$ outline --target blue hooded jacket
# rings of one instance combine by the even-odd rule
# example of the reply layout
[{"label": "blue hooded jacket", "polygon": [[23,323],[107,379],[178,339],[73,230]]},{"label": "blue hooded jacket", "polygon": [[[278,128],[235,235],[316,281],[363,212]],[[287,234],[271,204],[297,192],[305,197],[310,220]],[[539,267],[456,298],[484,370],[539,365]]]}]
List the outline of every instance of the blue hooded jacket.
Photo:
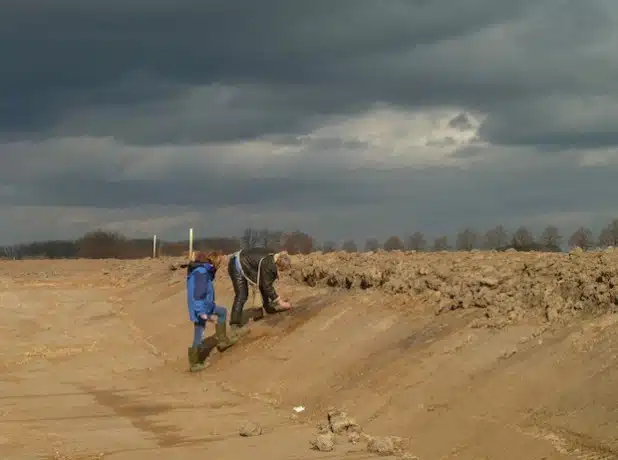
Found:
[{"label": "blue hooded jacket", "polygon": [[206,263],[195,265],[195,268],[191,271],[187,277],[187,294],[188,308],[190,321],[196,323],[201,322],[200,315],[203,314],[210,315],[214,312],[215,306],[215,292],[213,282],[216,270],[211,264]]}]

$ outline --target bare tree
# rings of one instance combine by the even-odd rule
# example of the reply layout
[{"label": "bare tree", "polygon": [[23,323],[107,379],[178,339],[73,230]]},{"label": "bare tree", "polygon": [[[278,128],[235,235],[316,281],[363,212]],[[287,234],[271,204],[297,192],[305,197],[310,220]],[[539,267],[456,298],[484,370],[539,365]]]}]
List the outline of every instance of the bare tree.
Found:
[{"label": "bare tree", "polygon": [[311,236],[298,230],[293,232],[285,234],[283,238],[283,242],[282,246],[288,253],[292,255],[297,254],[310,254],[313,250],[313,240]]},{"label": "bare tree", "polygon": [[[66,240],[48,240],[44,241],[38,241],[16,245],[10,251],[15,259],[30,258],[40,258],[49,259],[83,257],[91,257],[83,254],[78,254],[80,246],[84,246],[84,241],[80,240],[76,241]],[[126,240],[124,240],[124,244],[117,247],[118,251],[113,255],[108,257],[125,258],[129,256],[126,251],[131,248],[126,245]],[[152,250],[152,240],[150,240],[149,255]],[[93,232],[90,236],[100,233],[100,232]]]},{"label": "bare tree", "polygon": [[78,252],[78,256],[83,258],[98,259],[116,258],[119,259],[127,257],[127,241],[125,237],[116,232],[101,230],[96,230],[86,234],[77,242]]},{"label": "bare tree", "polygon": [[273,250],[281,250],[283,243],[284,235],[282,231],[277,231],[266,229],[261,229],[259,230],[251,228],[246,228],[241,239],[241,249],[249,249],[258,247],[269,248]]},{"label": "bare tree", "polygon": [[442,251],[449,250],[450,246],[448,242],[448,237],[446,236],[440,236],[435,239],[432,246],[432,250],[435,251]]},{"label": "bare tree", "polygon": [[427,246],[427,242],[423,234],[423,233],[417,231],[410,236],[407,240],[407,249],[413,251],[421,251],[425,250]]},{"label": "bare tree", "polygon": [[604,247],[612,246],[617,248],[618,244],[618,219],[614,219],[611,223],[606,226],[601,232],[599,238],[599,246]]},{"label": "bare tree", "polygon": [[560,252],[563,241],[563,238],[560,233],[559,229],[556,226],[550,225],[544,229],[539,238],[539,243],[544,250],[552,252]]},{"label": "bare tree", "polygon": [[323,243],[322,248],[322,252],[325,253],[330,253],[336,251],[336,243],[332,241],[327,241]]},{"label": "bare tree", "polygon": [[584,250],[588,250],[594,247],[594,241],[593,234],[591,230],[585,227],[580,227],[569,237],[568,243],[571,248],[579,247]]},{"label": "bare tree", "polygon": [[[221,251],[227,254],[237,251],[238,249],[242,249],[242,243],[237,238],[223,237],[209,237],[205,238],[202,238],[194,242],[194,249],[207,252],[212,251]],[[147,254],[151,247],[152,243],[150,239],[138,240],[140,241],[132,240],[130,242],[134,248],[135,255],[142,254],[142,257]]]},{"label": "bare tree", "polygon": [[8,259],[17,260],[21,258],[21,249],[20,245],[14,245],[10,246],[7,246],[2,248],[2,252],[4,257]]},{"label": "bare tree", "polygon": [[380,244],[377,238],[368,238],[365,244],[365,252],[371,252],[376,251],[380,248]]},{"label": "bare tree", "polygon": [[262,247],[271,249],[277,251],[282,249],[285,241],[286,236],[283,231],[277,230],[273,230],[263,229],[258,232],[257,243],[257,247]]},{"label": "bare tree", "polygon": [[260,236],[258,231],[254,229],[250,228],[246,228],[243,233],[241,240],[241,244],[243,249],[251,249],[257,247],[259,243]]},{"label": "bare tree", "polygon": [[471,228],[467,228],[458,234],[456,238],[456,249],[460,251],[470,251],[478,247],[478,244],[480,239],[477,231]]},{"label": "bare tree", "polygon": [[401,239],[397,236],[390,236],[385,242],[383,246],[383,250],[390,251],[403,250],[406,248],[405,247]]},{"label": "bare tree", "polygon": [[534,248],[535,243],[534,238],[531,232],[524,226],[520,226],[514,233],[512,237],[511,243],[514,248],[521,250],[529,250]]},{"label": "bare tree", "polygon": [[508,245],[509,241],[509,236],[507,231],[504,226],[499,225],[485,232],[483,246],[486,249],[495,249],[502,248]]},{"label": "bare tree", "polygon": [[349,253],[353,253],[358,252],[358,248],[354,240],[347,240],[342,243],[342,251],[348,252]]}]

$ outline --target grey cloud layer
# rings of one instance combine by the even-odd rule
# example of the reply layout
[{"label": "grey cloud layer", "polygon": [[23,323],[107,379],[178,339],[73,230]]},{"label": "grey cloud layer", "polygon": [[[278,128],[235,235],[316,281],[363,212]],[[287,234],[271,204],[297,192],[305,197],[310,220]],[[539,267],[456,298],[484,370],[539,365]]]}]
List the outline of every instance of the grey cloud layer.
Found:
[{"label": "grey cloud layer", "polygon": [[[235,179],[231,187],[224,178],[217,181],[199,182],[195,176],[186,181],[126,181],[114,183],[68,176],[56,176],[22,189],[19,201],[6,190],[6,200],[0,192],[0,205],[45,205],[52,209],[69,206],[101,210],[103,216],[124,208],[124,219],[147,219],[179,213],[177,209],[190,209],[196,213],[186,219],[178,218],[173,227],[144,226],[141,234],[157,233],[169,239],[183,236],[182,230],[194,225],[202,231],[221,234],[238,233],[245,225],[272,226],[276,222],[290,228],[300,227],[321,239],[353,237],[360,241],[369,236],[384,238],[393,233],[405,234],[420,229],[431,235],[449,234],[468,225],[481,229],[501,223],[512,228],[522,224],[531,224],[536,232],[549,223],[559,224],[566,232],[581,224],[590,225],[596,230],[617,214],[614,196],[617,167],[590,167],[582,170],[555,157],[537,168],[499,171],[492,167],[478,167],[465,170],[444,167],[427,169],[403,168],[378,172],[374,170],[334,171],[299,171],[288,179]],[[80,233],[88,229],[88,224],[71,225],[63,221],[55,222],[45,221],[46,232],[62,235],[68,228]],[[38,225],[30,226],[13,235],[20,240],[29,234],[41,234]],[[95,213],[92,222],[106,222]],[[65,209],[61,215],[71,216]],[[577,184],[586,184],[583,191]],[[132,229],[130,224],[120,229]]]},{"label": "grey cloud layer", "polygon": [[[560,144],[562,135],[570,142],[578,141],[571,128],[583,125],[604,134],[607,125],[618,121],[613,96],[618,88],[615,28],[618,4],[607,0],[574,1],[438,0],[428,1],[390,0],[386,2],[352,0],[300,2],[196,1],[118,2],[20,2],[9,0],[0,19],[0,53],[12,63],[0,73],[0,132],[14,136],[16,131],[38,132],[50,129],[65,116],[84,120],[60,127],[63,134],[110,134],[137,143],[182,142],[253,137],[261,134],[303,130],[306,119],[321,114],[348,113],[379,100],[405,106],[458,104],[490,113],[483,135],[495,142]],[[147,115],[154,111],[177,110],[177,101],[189,88],[219,83],[241,87],[230,107],[201,107],[204,117],[182,124],[171,121],[166,130],[152,130],[147,126],[163,124]],[[579,106],[592,104],[590,98],[607,95],[611,109],[590,108],[584,121],[578,116]],[[572,114],[559,122],[547,120],[546,111],[572,106]],[[113,119],[126,120],[142,116],[148,123],[129,132]],[[584,143],[592,143],[585,132],[578,133]],[[548,124],[549,136],[543,140],[543,125]]]},{"label": "grey cloud layer", "polygon": [[[382,236],[411,226],[435,233],[476,222],[480,225],[581,213],[594,225],[617,210],[612,199],[617,167],[579,167],[578,149],[610,148],[618,145],[618,78],[618,3],[614,0],[375,0],[251,1],[139,0],[83,1],[4,0],[0,17],[0,55],[9,63],[0,70],[0,205],[17,207],[34,205],[121,209],[146,219],[138,210],[145,205],[187,208],[221,219],[210,228],[223,230],[256,220],[273,218],[287,225],[306,225],[322,235]],[[353,117],[378,102],[409,109],[451,106],[487,114],[479,134],[492,145],[489,151],[464,148],[453,156],[462,159],[508,156],[508,161],[478,162],[465,171],[455,167],[405,168],[381,171],[350,167],[368,146],[361,140],[319,137],[301,157],[246,160],[233,169],[226,148],[237,142],[264,138],[283,148],[304,143],[298,137],[332,121]],[[204,143],[203,149],[174,149]],[[69,142],[56,139],[68,136],[79,138]],[[115,143],[95,138],[116,138]],[[15,238],[24,233],[13,228]]]}]

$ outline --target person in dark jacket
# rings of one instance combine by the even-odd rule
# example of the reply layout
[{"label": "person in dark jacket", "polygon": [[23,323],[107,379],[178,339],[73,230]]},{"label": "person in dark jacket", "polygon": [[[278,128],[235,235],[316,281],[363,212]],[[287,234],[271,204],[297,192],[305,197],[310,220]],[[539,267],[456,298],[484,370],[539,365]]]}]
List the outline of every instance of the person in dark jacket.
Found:
[{"label": "person in dark jacket", "polygon": [[232,282],[235,294],[231,315],[230,325],[236,336],[243,335],[246,331],[242,319],[243,308],[248,298],[249,284],[258,287],[262,297],[263,310],[270,314],[291,308],[290,304],[279,296],[274,287],[274,282],[278,279],[279,271],[291,269],[291,260],[286,251],[275,252],[266,248],[253,248],[236,252],[230,256],[228,266],[228,273]]},{"label": "person in dark jacket", "polygon": [[218,268],[221,262],[221,254],[215,253],[197,253],[194,260],[187,266],[187,302],[190,321],[194,324],[194,336],[192,345],[188,350],[188,357],[191,371],[195,372],[205,368],[201,358],[201,353],[203,346],[203,338],[208,320],[214,322],[213,316],[216,316],[216,331],[217,347],[221,352],[235,344],[236,340],[227,336],[226,328],[227,310],[223,307],[216,305],[215,300],[215,291],[213,283]]}]

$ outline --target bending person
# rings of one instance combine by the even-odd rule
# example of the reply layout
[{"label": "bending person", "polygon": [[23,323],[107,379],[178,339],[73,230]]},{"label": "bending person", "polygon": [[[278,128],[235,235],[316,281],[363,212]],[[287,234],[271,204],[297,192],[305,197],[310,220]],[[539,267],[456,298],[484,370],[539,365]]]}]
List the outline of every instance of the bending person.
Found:
[{"label": "bending person", "polygon": [[188,350],[188,357],[191,371],[195,372],[205,368],[201,355],[204,344],[203,338],[208,320],[214,322],[213,316],[216,316],[216,331],[217,347],[219,351],[223,351],[235,344],[236,340],[228,337],[226,329],[227,309],[215,304],[215,291],[213,283],[217,269],[220,265],[222,256],[217,253],[197,253],[193,262],[189,264],[187,278],[187,295],[189,318],[194,325],[194,336],[192,345]]},{"label": "bending person", "polygon": [[263,310],[270,314],[291,308],[290,303],[281,298],[277,293],[274,287],[274,282],[279,278],[279,271],[284,271],[291,268],[291,260],[286,251],[275,252],[265,248],[254,248],[238,251],[230,257],[228,265],[228,272],[234,288],[235,294],[231,315],[230,325],[235,334],[241,335],[245,333],[242,317],[244,305],[248,299],[249,285],[257,286],[261,292]]}]

